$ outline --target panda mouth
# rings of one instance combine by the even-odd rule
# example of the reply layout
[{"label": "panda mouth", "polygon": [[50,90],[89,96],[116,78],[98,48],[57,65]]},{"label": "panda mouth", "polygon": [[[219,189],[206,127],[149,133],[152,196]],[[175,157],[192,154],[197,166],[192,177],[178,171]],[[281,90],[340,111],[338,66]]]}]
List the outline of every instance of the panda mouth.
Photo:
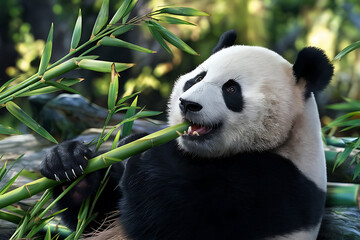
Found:
[{"label": "panda mouth", "polygon": [[209,137],[215,133],[221,125],[222,124],[217,124],[210,126],[202,125],[190,122],[190,126],[189,126],[187,131],[186,132],[185,130],[183,134],[178,132],[178,134],[184,137],[194,139],[201,139],[207,137]]}]

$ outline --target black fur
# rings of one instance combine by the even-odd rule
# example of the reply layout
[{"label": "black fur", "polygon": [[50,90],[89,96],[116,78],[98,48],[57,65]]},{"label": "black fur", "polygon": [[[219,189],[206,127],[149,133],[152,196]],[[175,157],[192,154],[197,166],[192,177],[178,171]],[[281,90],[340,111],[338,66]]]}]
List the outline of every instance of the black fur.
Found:
[{"label": "black fur", "polygon": [[323,90],[329,83],[333,75],[333,66],[325,54],[321,49],[313,47],[306,47],[300,51],[295,62],[293,66],[293,72],[298,82],[301,77],[306,81],[306,86],[305,97],[309,97],[311,92],[317,92]]},{"label": "black fur", "polygon": [[237,34],[235,30],[230,30],[222,34],[216,46],[213,48],[212,53],[213,54],[222,49],[234,45],[235,41],[237,37]]},{"label": "black fur", "polygon": [[231,110],[235,112],[240,112],[242,111],[244,102],[240,85],[235,81],[233,80],[229,80],[223,85],[222,90],[224,100],[227,107]]},{"label": "black fur", "polygon": [[186,82],[183,88],[184,93],[186,91],[198,82],[202,80],[206,75],[207,72],[204,71],[202,72]]},{"label": "black fur", "polygon": [[153,239],[259,239],[313,227],[319,223],[322,213],[322,207],[325,201],[325,193],[318,188],[313,182],[308,179],[288,160],[278,155],[271,153],[247,153],[219,159],[200,159],[185,155],[177,149],[177,142],[173,141],[129,159],[120,186],[123,196],[120,202],[121,221],[124,228],[131,238],[138,240]]},{"label": "black fur", "polygon": [[[122,164],[117,164],[113,167],[108,187],[102,195],[96,210],[103,214],[114,209],[117,199],[121,198],[119,207],[122,226],[132,239],[247,239],[259,239],[298,230],[310,228],[316,225],[320,220],[325,199],[325,193],[318,188],[297,169],[290,161],[278,155],[271,153],[246,153],[219,159],[204,159],[188,156],[178,150],[176,142],[173,141],[132,157],[128,159],[124,174]],[[78,206],[71,194],[59,203],[60,208],[68,207],[65,220],[71,228],[75,228]],[[97,176],[89,175],[84,181],[100,181],[102,173]],[[114,187],[122,175],[119,188]],[[134,140],[140,136],[133,136],[126,141]],[[62,161],[72,162],[72,159],[62,159]],[[80,189],[74,190],[80,195]],[[84,195],[88,196],[89,192]]]}]

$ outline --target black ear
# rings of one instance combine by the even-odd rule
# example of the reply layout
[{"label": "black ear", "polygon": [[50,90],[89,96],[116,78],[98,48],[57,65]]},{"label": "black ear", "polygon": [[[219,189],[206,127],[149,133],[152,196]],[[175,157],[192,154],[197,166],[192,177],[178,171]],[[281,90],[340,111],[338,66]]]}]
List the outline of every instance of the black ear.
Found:
[{"label": "black ear", "polygon": [[305,97],[309,97],[311,92],[317,92],[323,90],[329,83],[333,75],[333,71],[334,69],[328,58],[325,54],[323,50],[313,47],[306,47],[300,51],[295,62],[293,66],[293,72],[296,78],[297,83],[301,77],[306,81],[306,86]]},{"label": "black ear", "polygon": [[237,34],[235,30],[230,30],[222,34],[216,46],[213,48],[212,53],[213,54],[222,49],[230,46],[234,45],[234,43],[237,37]]}]

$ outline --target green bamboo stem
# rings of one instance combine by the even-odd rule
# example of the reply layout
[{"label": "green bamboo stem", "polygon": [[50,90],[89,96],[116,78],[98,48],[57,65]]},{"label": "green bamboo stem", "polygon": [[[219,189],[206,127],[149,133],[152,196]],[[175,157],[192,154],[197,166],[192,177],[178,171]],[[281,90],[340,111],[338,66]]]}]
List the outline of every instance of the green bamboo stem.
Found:
[{"label": "green bamboo stem", "polygon": [[2,219],[12,223],[19,224],[22,218],[22,217],[16,214],[0,210],[0,219]]},{"label": "green bamboo stem", "polygon": [[[167,128],[146,136],[128,144],[122,146],[106,153],[89,160],[89,164],[85,170],[85,173],[89,173],[109,166],[114,163],[118,162],[131,156],[142,152],[148,149],[165,143],[179,136],[177,132],[182,132],[186,131],[189,125],[187,122],[186,122]],[[47,189],[55,186],[61,183],[54,180],[45,178],[41,178],[37,180],[24,185],[0,196],[0,209],[9,205],[30,197]]]},{"label": "green bamboo stem", "polygon": [[358,184],[342,183],[328,183],[327,186],[327,191],[326,202],[327,206],[353,206],[360,207],[359,202],[360,198],[359,197],[359,189],[360,185]]},{"label": "green bamboo stem", "polygon": [[40,77],[36,74],[28,78],[22,82],[18,84],[17,85],[12,87],[5,91],[0,95],[0,99],[3,99],[10,96],[11,95],[24,88],[36,82],[39,78]]}]

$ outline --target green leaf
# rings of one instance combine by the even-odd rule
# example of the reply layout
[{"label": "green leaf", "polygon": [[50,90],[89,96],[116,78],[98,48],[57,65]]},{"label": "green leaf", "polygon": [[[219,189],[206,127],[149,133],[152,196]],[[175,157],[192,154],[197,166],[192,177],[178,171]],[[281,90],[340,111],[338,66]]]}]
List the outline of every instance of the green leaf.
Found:
[{"label": "green leaf", "polygon": [[78,45],[80,41],[82,29],[82,20],[81,9],[79,9],[79,12],[77,20],[75,24],[75,25],[71,41],[71,46],[70,51],[76,50],[75,49]]},{"label": "green leaf", "polygon": [[171,44],[183,51],[193,55],[200,55],[196,52],[189,46],[174,34],[156,22],[152,21],[149,21],[151,25],[153,25],[163,38]]},{"label": "green leaf", "polygon": [[126,11],[132,2],[132,0],[124,0],[123,2],[117,11],[114,15],[112,19],[110,20],[109,24],[111,25],[116,23],[125,15]]},{"label": "green leaf", "polygon": [[74,89],[67,86],[63,84],[57,82],[49,81],[45,81],[45,84],[52,86],[61,90],[62,90],[72,93],[82,95],[79,92]]},{"label": "green leaf", "polygon": [[191,25],[195,26],[196,25],[192,23],[184,20],[168,16],[162,16],[158,19],[161,21],[171,24],[180,24]]},{"label": "green leaf", "polygon": [[1,195],[7,191],[15,181],[20,175],[22,171],[22,170],[20,171],[5,184],[0,190],[0,195]]},{"label": "green leaf", "polygon": [[137,95],[141,93],[141,91],[137,91],[139,92],[136,92],[130,95],[122,97],[117,103],[116,106],[119,106],[124,102],[129,99],[132,98]]},{"label": "green leaf", "polygon": [[153,36],[165,51],[169,53],[170,55],[174,55],[173,54],[171,50],[164,40],[162,36],[153,25],[147,23],[147,25],[149,29],[149,30]]},{"label": "green leaf", "polygon": [[38,72],[40,74],[38,75],[43,75],[50,61],[52,51],[53,33],[53,24],[52,24],[50,29],[43,53],[41,59]]},{"label": "green leaf", "polygon": [[[49,93],[55,92],[59,90],[59,88],[55,87],[50,87],[45,84],[41,84],[39,88],[35,88],[35,89],[28,92],[26,92],[18,96],[19,97],[31,96]],[[81,78],[63,78],[59,80],[56,82],[66,86],[71,86],[84,80]]]},{"label": "green leaf", "polygon": [[[124,123],[121,134],[121,138],[125,137],[131,134],[132,127],[133,125],[133,121],[128,122]],[[134,108],[130,109],[128,109],[125,115],[124,119],[127,119],[133,117],[135,113],[135,108],[137,106],[138,97],[136,95],[136,97],[132,103],[131,106],[134,107]]]},{"label": "green leaf", "polygon": [[40,135],[52,142],[57,143],[58,143],[49,133],[34,120],[27,114],[17,105],[14,102],[10,101],[6,103],[6,107],[9,112],[15,117]]},{"label": "green leaf", "polygon": [[51,240],[51,232],[50,225],[47,225],[47,229],[46,234],[44,240]]},{"label": "green leaf", "polygon": [[163,8],[155,12],[170,14],[174,15],[189,16],[209,16],[209,14],[202,11],[197,10],[192,8],[184,7],[165,7],[167,8]]},{"label": "green leaf", "polygon": [[356,49],[360,47],[360,41],[358,41],[356,42],[352,44],[351,44],[345,48],[337,55],[335,57],[333,60],[337,60],[342,58],[343,56]]},{"label": "green leaf", "polygon": [[46,71],[42,78],[45,80],[50,80],[53,78],[60,76],[60,75],[68,72],[77,68],[77,59],[72,58]]},{"label": "green leaf", "polygon": [[21,132],[10,127],[2,125],[1,123],[0,126],[0,134],[10,135],[11,134],[22,134]]},{"label": "green leaf", "polygon": [[134,8],[136,5],[138,1],[139,0],[133,0],[129,6],[126,10],[124,14],[123,24],[125,21],[126,23],[126,21],[129,16],[131,12]]},{"label": "green leaf", "polygon": [[131,31],[134,27],[134,25],[122,25],[124,26],[120,26],[116,31],[111,34],[111,37],[116,37],[129,31],[130,29]]},{"label": "green leaf", "polygon": [[104,0],[101,7],[98,15],[96,20],[92,31],[92,35],[91,38],[93,38],[105,25],[108,19],[109,9],[109,0]]},{"label": "green leaf", "polygon": [[11,79],[4,83],[0,88],[0,92],[1,92],[5,89],[14,81],[19,77],[15,77]]},{"label": "green leaf", "polygon": [[112,63],[111,70],[111,79],[109,88],[108,99],[108,109],[111,110],[115,107],[115,104],[117,100],[119,84],[118,79],[118,74],[115,69],[115,65],[113,64]]},{"label": "green leaf", "polygon": [[[112,66],[113,62],[104,61],[88,59],[82,59],[78,64],[78,65],[80,68],[89,70],[101,72],[105,72],[110,73],[111,71],[111,64]],[[136,64],[128,63],[115,63],[115,68],[117,72],[120,72],[125,70],[134,66]]]},{"label": "green leaf", "polygon": [[121,134],[121,128],[120,128],[117,133],[112,144],[111,150],[115,149],[119,141]]},{"label": "green leaf", "polygon": [[103,38],[98,42],[101,45],[105,46],[118,47],[122,47],[138,51],[146,53],[155,53],[156,51],[151,50],[125,41],[111,37],[107,37],[107,36]]}]

